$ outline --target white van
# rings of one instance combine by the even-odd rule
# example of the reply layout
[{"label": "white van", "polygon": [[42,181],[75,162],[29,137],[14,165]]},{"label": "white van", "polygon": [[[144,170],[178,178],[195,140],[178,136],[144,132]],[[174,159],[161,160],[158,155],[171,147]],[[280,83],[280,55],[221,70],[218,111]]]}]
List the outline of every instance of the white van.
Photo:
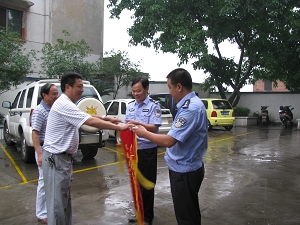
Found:
[{"label": "white van", "polygon": [[[5,142],[8,146],[12,146],[16,144],[20,140],[22,160],[27,163],[34,162],[35,158],[32,137],[31,116],[35,108],[41,102],[40,89],[46,83],[53,83],[58,87],[59,95],[61,94],[60,81],[57,79],[44,79],[46,80],[41,80],[30,83],[17,94],[13,102],[5,101],[2,102],[2,107],[9,109],[9,110],[4,120],[4,138]],[[79,148],[81,149],[82,153],[85,158],[93,158],[97,153],[99,147],[105,146],[105,142],[109,136],[107,130],[100,130],[96,129],[80,129]],[[91,85],[89,81],[83,81],[84,87],[84,91],[81,98],[78,102],[91,102],[95,103],[95,98],[98,105],[92,108],[103,109],[96,114],[106,115],[105,109],[102,103],[102,99],[95,87]]]}]

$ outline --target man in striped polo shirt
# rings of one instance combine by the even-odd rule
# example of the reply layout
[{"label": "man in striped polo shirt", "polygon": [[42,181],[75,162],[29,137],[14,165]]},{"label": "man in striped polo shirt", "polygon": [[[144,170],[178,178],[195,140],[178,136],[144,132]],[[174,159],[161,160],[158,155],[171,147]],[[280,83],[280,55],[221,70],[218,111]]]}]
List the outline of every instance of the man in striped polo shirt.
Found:
[{"label": "man in striped polo shirt", "polygon": [[53,84],[48,83],[43,85],[41,89],[40,94],[42,99],[39,105],[35,109],[32,115],[31,122],[32,120],[32,137],[35,150],[36,162],[38,166],[39,175],[37,191],[36,202],[36,214],[38,221],[44,224],[47,224],[47,217],[46,200],[45,195],[43,174],[42,165],[42,154],[43,156],[42,146],[44,141],[47,121],[48,116],[50,109],[54,102],[58,97],[58,91],[57,87]]},{"label": "man in striped polo shirt", "polygon": [[61,86],[62,94],[54,103],[49,114],[48,119],[44,144],[43,164],[46,198],[48,224],[55,225],[72,225],[72,213],[70,191],[71,193],[72,167],[72,154],[77,153],[79,138],[78,129],[84,124],[102,129],[118,130],[120,131],[128,129],[133,126],[129,124],[118,125],[115,123],[120,123],[121,121],[115,118],[96,115],[90,115],[80,110],[74,103],[79,100],[84,90],[83,86],[82,77],[80,74],[74,72],[65,74],[61,78]]}]

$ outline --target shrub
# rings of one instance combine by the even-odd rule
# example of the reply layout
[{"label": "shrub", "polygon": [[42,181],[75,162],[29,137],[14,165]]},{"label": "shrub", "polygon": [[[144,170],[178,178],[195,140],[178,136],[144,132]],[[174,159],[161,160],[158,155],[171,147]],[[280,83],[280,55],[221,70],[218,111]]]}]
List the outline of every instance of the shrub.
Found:
[{"label": "shrub", "polygon": [[251,110],[249,108],[245,107],[240,107],[238,106],[234,108],[234,115],[237,116],[248,116]]}]

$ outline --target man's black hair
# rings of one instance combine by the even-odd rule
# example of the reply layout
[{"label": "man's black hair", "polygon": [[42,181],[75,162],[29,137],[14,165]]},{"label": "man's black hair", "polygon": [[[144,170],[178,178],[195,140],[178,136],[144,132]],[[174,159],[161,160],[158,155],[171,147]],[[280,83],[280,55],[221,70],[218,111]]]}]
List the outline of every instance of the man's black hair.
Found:
[{"label": "man's black hair", "polygon": [[169,79],[170,79],[172,85],[176,86],[179,83],[188,90],[192,90],[192,79],[190,73],[186,70],[182,68],[177,68],[169,73],[166,78]]},{"label": "man's black hair", "polygon": [[136,84],[136,83],[141,82],[142,85],[145,90],[149,85],[149,81],[148,78],[138,77],[136,78],[132,81],[131,87]]},{"label": "man's black hair", "polygon": [[67,73],[63,75],[62,74],[61,81],[61,90],[64,94],[65,90],[65,85],[67,84],[71,86],[72,88],[76,81],[76,79],[80,79],[83,80],[83,78],[81,74],[74,72],[70,72],[68,73]]},{"label": "man's black hair", "polygon": [[41,87],[40,94],[42,99],[44,99],[43,94],[44,93],[45,94],[49,94],[49,92],[51,88],[51,87],[55,86],[55,85],[51,83],[47,83],[45,84]]}]

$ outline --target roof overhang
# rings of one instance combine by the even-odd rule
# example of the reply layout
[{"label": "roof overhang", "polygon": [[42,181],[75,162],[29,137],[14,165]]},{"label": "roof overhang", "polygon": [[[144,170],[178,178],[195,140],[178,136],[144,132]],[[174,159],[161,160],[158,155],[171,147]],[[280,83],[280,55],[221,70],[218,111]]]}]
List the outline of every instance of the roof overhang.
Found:
[{"label": "roof overhang", "polygon": [[34,3],[30,1],[26,0],[0,0],[0,6],[10,7],[14,8],[18,8],[26,10],[31,7],[31,6],[35,4]]}]

